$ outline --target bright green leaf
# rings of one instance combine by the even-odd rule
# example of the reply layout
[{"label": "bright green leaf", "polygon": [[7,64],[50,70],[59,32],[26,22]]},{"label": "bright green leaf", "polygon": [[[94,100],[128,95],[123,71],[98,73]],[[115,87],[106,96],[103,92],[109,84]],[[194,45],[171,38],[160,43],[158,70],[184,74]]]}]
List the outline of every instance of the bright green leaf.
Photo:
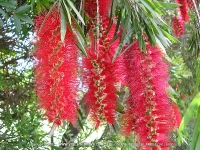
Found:
[{"label": "bright green leaf", "polygon": [[180,138],[182,134],[183,133],[181,133],[188,124],[190,120],[194,117],[195,112],[197,111],[199,106],[200,106],[200,92],[199,92],[194,99],[193,99],[185,113],[182,119],[180,126],[178,130],[179,136],[179,145],[181,140],[180,139]]},{"label": "bright green leaf", "polygon": [[193,150],[199,150],[200,148],[198,142],[198,141],[200,134],[200,107],[199,110],[195,124],[195,128],[194,128],[192,140],[191,147],[190,149]]},{"label": "bright green leaf", "polygon": [[175,38],[167,32],[166,31],[161,29],[164,35],[171,41],[175,43],[180,43],[180,41],[179,40]]},{"label": "bright green leaf", "polygon": [[158,6],[162,8],[171,9],[177,8],[178,7],[182,5],[175,3],[162,2],[156,1],[154,2],[152,3],[154,3]]}]

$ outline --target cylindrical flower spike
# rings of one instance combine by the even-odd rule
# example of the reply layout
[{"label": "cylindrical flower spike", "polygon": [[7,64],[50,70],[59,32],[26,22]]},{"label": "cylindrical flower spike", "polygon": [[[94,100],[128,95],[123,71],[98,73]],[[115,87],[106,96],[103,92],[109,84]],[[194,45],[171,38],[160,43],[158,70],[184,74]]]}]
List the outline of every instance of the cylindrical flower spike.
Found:
[{"label": "cylindrical flower spike", "polygon": [[88,91],[85,96],[85,100],[92,119],[96,125],[96,129],[102,121],[112,124],[115,122],[116,107],[117,97],[117,91],[115,85],[117,82],[118,77],[115,75],[120,73],[116,70],[120,65],[120,57],[112,64],[112,59],[116,50],[119,45],[119,39],[110,45],[109,44],[113,37],[115,29],[115,25],[113,24],[107,34],[107,30],[109,23],[109,19],[108,19],[101,24],[100,31],[101,35],[97,44],[95,41],[94,33],[91,29],[90,33],[91,45],[88,49],[87,54],[88,52],[88,57],[83,60],[84,67],[86,71],[84,75],[86,86],[87,84]]},{"label": "cylindrical flower spike", "polygon": [[188,5],[188,4],[187,0],[176,0],[174,1],[178,4],[181,4],[180,8],[179,6],[178,9],[179,15],[183,17],[181,18],[186,22],[190,21],[189,20]]},{"label": "cylindrical flower spike", "polygon": [[172,20],[172,25],[174,32],[175,37],[178,37],[176,38],[181,37],[182,37],[184,33],[184,21],[181,16],[177,17],[173,17]]},{"label": "cylindrical flower spike", "polygon": [[137,139],[140,144],[140,149],[169,149],[172,143],[170,139],[170,133],[173,129],[175,124],[175,118],[172,112],[172,106],[169,101],[169,97],[167,93],[167,89],[169,86],[167,81],[168,77],[168,67],[164,61],[160,49],[154,46],[151,46],[149,42],[146,42],[146,51],[140,51],[138,41],[124,54],[124,61],[127,68],[127,82],[130,89],[130,95],[127,102],[127,109],[124,114],[122,118],[123,122],[122,129],[123,133],[126,135],[130,134],[131,131],[135,131],[138,139]]},{"label": "cylindrical flower spike", "polygon": [[60,15],[58,9],[54,6],[46,17],[44,16],[39,16],[35,19],[36,27],[36,31],[39,31],[36,36],[38,41],[35,44],[36,50],[34,55],[36,59],[35,66],[35,76],[36,90],[40,106],[42,108],[45,110],[45,114],[50,122],[53,122],[60,126],[63,120],[67,120],[73,123],[76,123],[78,105],[77,104],[77,94],[76,96],[77,88],[77,48],[75,44],[75,37],[73,33],[67,29],[65,41],[61,43],[60,26]]}]

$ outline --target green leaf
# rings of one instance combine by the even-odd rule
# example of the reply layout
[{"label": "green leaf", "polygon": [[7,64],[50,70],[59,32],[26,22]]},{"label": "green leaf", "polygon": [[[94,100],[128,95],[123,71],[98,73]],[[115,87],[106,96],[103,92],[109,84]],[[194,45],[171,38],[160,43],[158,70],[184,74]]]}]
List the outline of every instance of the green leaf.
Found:
[{"label": "green leaf", "polygon": [[149,38],[150,43],[154,45],[156,44],[156,40],[155,35],[152,29],[153,28],[149,28],[147,25],[146,32]]},{"label": "green leaf", "polygon": [[148,1],[142,0],[140,0],[140,1],[146,9],[146,11],[147,9],[149,13],[147,14],[152,15],[153,15],[157,12],[153,11],[156,10],[151,7],[153,5],[150,5],[146,2]]},{"label": "green leaf", "polygon": [[63,150],[63,148],[55,146],[50,146],[54,149],[52,150]]},{"label": "green leaf", "polygon": [[25,13],[26,11],[30,10],[31,6],[32,5],[22,5],[24,6],[20,6],[14,13],[19,14]]},{"label": "green leaf", "polygon": [[197,143],[199,143],[198,140],[200,140],[200,106],[199,108],[198,115],[196,120],[195,123],[195,128],[194,128],[192,140],[191,147],[190,149],[193,150],[199,150],[200,149],[200,145]]},{"label": "green leaf", "polygon": [[143,36],[143,34],[139,34],[138,37],[139,44],[140,50],[146,51],[146,46]]},{"label": "green leaf", "polygon": [[180,126],[178,130],[178,142],[180,146],[181,141],[182,133],[181,133],[185,128],[188,124],[190,120],[194,117],[195,113],[200,105],[200,92],[199,92],[194,99],[193,99],[185,113],[182,119]]},{"label": "green leaf", "polygon": [[110,14],[110,18],[112,18],[114,15],[116,11],[117,6],[117,2],[118,1],[114,0],[112,2]]},{"label": "green leaf", "polygon": [[116,58],[117,58],[121,51],[123,47],[127,42],[129,39],[128,38],[132,32],[131,33],[132,29],[128,32],[127,37],[126,34],[128,30],[129,21],[131,21],[128,19],[131,19],[127,16],[126,15],[124,22],[124,28],[121,39],[120,44],[117,50],[114,55],[112,62],[114,62]]},{"label": "green leaf", "polygon": [[180,43],[180,41],[171,35],[167,32],[165,30],[161,29],[164,35],[171,41],[175,43]]},{"label": "green leaf", "polygon": [[154,3],[159,7],[169,9],[173,9],[178,7],[182,5],[175,3],[162,2],[156,1],[157,2],[152,2]]},{"label": "green leaf", "polygon": [[74,24],[76,28],[76,29],[81,36],[85,43],[87,43],[86,38],[86,37],[83,32],[80,26],[77,21],[72,14],[72,17]]},{"label": "green leaf", "polygon": [[74,5],[70,0],[67,0],[68,3],[73,10],[76,14],[81,22],[85,25],[85,23],[81,15],[77,10]]},{"label": "green leaf", "polygon": [[24,15],[18,14],[17,17],[23,21],[25,22],[33,25],[34,24],[32,20],[28,15]]},{"label": "green leaf", "polygon": [[[71,25],[71,15],[68,7],[64,1],[63,2],[64,6],[67,13],[67,17],[70,25]],[[64,14],[64,11],[63,12]]]},{"label": "green leaf", "polygon": [[6,16],[6,14],[0,7],[0,14],[3,14],[1,15]]},{"label": "green leaf", "polygon": [[154,4],[153,2],[148,0],[144,0],[144,1],[147,5],[145,6],[149,5],[149,8],[152,8],[153,10],[161,15],[165,14],[164,13],[161,9],[157,9],[159,8],[155,5]]},{"label": "green leaf", "polygon": [[61,27],[61,31],[60,29],[61,35],[61,41],[64,42],[66,33],[67,27],[66,19],[62,8],[60,12],[61,14],[61,19],[60,17]]},{"label": "green leaf", "polygon": [[79,36],[79,32],[78,34],[76,30],[74,32],[75,36],[76,34],[77,41],[77,45],[80,49],[81,53],[82,52],[86,57],[87,55],[85,48],[85,47],[82,41],[83,41],[80,35]]},{"label": "green leaf", "polygon": [[0,27],[2,27],[4,23],[3,22],[1,18],[0,20]]},{"label": "green leaf", "polygon": [[19,16],[13,15],[14,22],[16,29],[17,33],[19,33],[21,28],[21,23],[19,18],[17,17]]},{"label": "green leaf", "polygon": [[15,3],[9,2],[10,1],[1,0],[0,3],[0,5],[10,8],[15,8],[16,7]]}]

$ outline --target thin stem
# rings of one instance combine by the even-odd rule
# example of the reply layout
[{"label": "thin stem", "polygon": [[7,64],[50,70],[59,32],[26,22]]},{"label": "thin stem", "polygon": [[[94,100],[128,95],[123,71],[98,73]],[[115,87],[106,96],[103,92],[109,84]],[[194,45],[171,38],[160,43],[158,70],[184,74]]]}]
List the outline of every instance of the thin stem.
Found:
[{"label": "thin stem", "polygon": [[200,28],[200,17],[197,6],[195,0],[192,0],[195,10],[197,16],[198,22],[198,28]]},{"label": "thin stem", "polygon": [[99,0],[96,0],[97,8],[97,13],[96,20],[97,18],[96,23],[96,28],[95,26],[96,30],[95,43],[95,51],[98,52],[99,39],[100,35],[99,37],[100,32],[99,34],[100,30],[99,28],[100,24],[100,20],[99,7]]}]

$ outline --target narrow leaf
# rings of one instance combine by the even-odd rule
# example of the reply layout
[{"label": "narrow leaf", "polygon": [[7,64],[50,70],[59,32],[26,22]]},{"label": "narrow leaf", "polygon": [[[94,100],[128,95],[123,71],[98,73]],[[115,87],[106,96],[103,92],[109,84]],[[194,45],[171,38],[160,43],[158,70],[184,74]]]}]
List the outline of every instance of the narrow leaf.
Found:
[{"label": "narrow leaf", "polygon": [[3,0],[1,0],[0,3],[0,5],[10,8],[15,8],[16,7],[15,3],[10,2]]},{"label": "narrow leaf", "polygon": [[[86,56],[87,56],[87,54],[83,43],[82,40],[81,36],[75,31],[74,32],[75,36],[76,34],[77,41],[77,45],[80,49],[81,52]],[[73,30],[75,30],[74,28]]]},{"label": "narrow leaf", "polygon": [[20,6],[15,12],[16,13],[20,13],[20,14],[25,12],[29,10],[30,10],[31,6],[32,5],[22,5],[24,6]]},{"label": "narrow leaf", "polygon": [[85,43],[87,43],[86,38],[82,30],[82,29],[75,18],[74,17],[72,14],[72,18],[75,26],[78,32],[81,36]]},{"label": "narrow leaf", "polygon": [[33,25],[34,24],[31,18],[27,15],[23,15],[19,14],[21,15],[17,15],[18,18],[25,22]]},{"label": "narrow leaf", "polygon": [[[198,137],[199,139],[200,133],[200,112],[199,110],[197,118],[195,122],[195,128],[194,128],[192,140],[191,147],[190,149],[193,150],[199,150],[200,147],[198,145]],[[199,147],[199,148],[197,148],[197,145]],[[199,109],[200,111],[200,108]]]},{"label": "narrow leaf", "polygon": [[162,2],[156,1],[154,2],[152,3],[154,3],[158,6],[162,8],[171,9],[177,8],[178,7],[182,5],[175,3]]},{"label": "narrow leaf", "polygon": [[[64,0],[63,2],[64,6],[67,13],[67,17],[70,24],[71,26],[71,17],[69,9]],[[63,12],[64,14],[64,11]]]},{"label": "narrow leaf", "polygon": [[14,22],[16,29],[16,30],[19,34],[21,27],[21,23],[19,18],[15,15],[13,15]]},{"label": "narrow leaf", "polygon": [[62,8],[60,12],[61,14],[60,20],[61,24],[61,31],[60,29],[61,35],[61,40],[63,43],[65,38],[66,32],[66,28],[67,28],[65,15],[64,14],[63,10]]},{"label": "narrow leaf", "polygon": [[170,40],[175,43],[180,43],[180,41],[179,40],[175,38],[167,32],[165,30],[161,29],[164,35]]},{"label": "narrow leaf", "polygon": [[70,0],[67,0],[67,1],[70,6],[74,11],[78,17],[81,22],[85,25],[84,21],[81,15],[77,10],[73,4]]},{"label": "narrow leaf", "polygon": [[194,99],[193,99],[185,113],[185,115],[184,115],[179,128],[178,131],[178,133],[182,132],[187,125],[188,125],[189,121],[193,118],[196,111],[200,105],[200,92],[199,92]]},{"label": "narrow leaf", "polygon": [[147,27],[146,30],[146,32],[148,36],[150,43],[154,45],[156,44],[156,40],[155,35],[152,29],[152,28]]},{"label": "narrow leaf", "polygon": [[0,14],[3,14],[1,15],[6,16],[6,14],[0,7]]},{"label": "narrow leaf", "polygon": [[130,21],[128,15],[126,18],[125,16],[124,24],[124,28],[121,39],[120,44],[117,50],[114,55],[112,62],[114,62],[117,57],[120,53],[124,45],[126,44],[127,40],[125,40],[125,37],[128,29],[129,21]]}]

